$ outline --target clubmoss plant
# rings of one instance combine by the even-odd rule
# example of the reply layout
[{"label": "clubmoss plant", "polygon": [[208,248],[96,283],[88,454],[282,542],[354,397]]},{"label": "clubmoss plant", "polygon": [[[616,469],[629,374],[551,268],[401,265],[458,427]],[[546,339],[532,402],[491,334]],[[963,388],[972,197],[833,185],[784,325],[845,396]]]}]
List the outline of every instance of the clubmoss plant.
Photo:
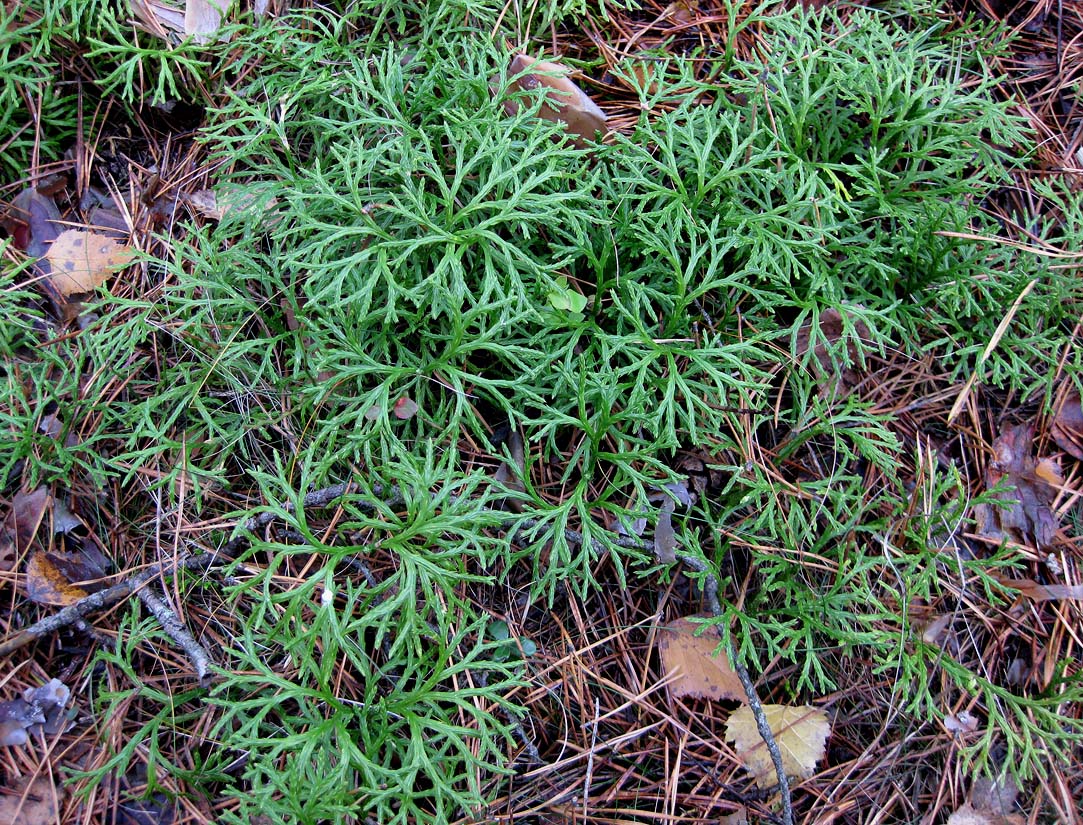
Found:
[{"label": "clubmoss plant", "polygon": [[[1007,184],[1030,138],[983,70],[983,34],[879,10],[782,10],[768,3],[734,20],[732,35],[756,32],[756,59],[739,58],[733,46],[658,59],[638,122],[588,148],[576,148],[559,125],[540,118],[541,92],[521,92],[517,114],[505,112],[510,36],[544,57],[538,34],[584,11],[578,0],[529,4],[510,18],[503,2],[363,3],[304,9],[233,25],[228,44],[157,43],[112,17],[65,17],[106,94],[134,104],[183,97],[209,106],[199,139],[226,213],[174,229],[148,298],[112,289],[78,337],[36,333],[24,268],[5,266],[3,353],[0,471],[48,483],[74,476],[155,501],[131,520],[153,533],[176,511],[178,536],[190,536],[182,508],[240,526],[224,543],[225,613],[206,620],[224,640],[217,679],[206,700],[210,734],[191,766],[147,760],[170,776],[203,775],[203,792],[232,800],[221,821],[443,823],[484,816],[490,779],[513,770],[515,692],[530,667],[487,633],[492,616],[476,592],[521,585],[521,605],[548,608],[636,578],[674,575],[627,525],[656,520],[659,491],[688,479],[676,456],[692,452],[716,478],[673,519],[680,546],[723,584],[722,631],[746,663],[784,699],[803,702],[832,690],[848,666],[895,678],[891,701],[927,722],[969,696],[1003,729],[1018,772],[1035,774],[1079,740],[1078,724],[1056,720],[1057,707],[1083,698],[1071,667],[1044,693],[1010,690],[922,639],[911,613],[919,603],[965,605],[964,587],[978,587],[999,610],[1008,596],[995,575],[1017,563],[1004,548],[976,554],[952,539],[968,527],[967,481],[958,470],[929,470],[924,487],[909,488],[898,467],[924,465],[923,433],[841,374],[874,370],[888,351],[916,361],[934,352],[946,384],[975,372],[992,389],[1046,399],[1081,297],[1075,274],[998,241],[1002,228],[983,206]],[[42,99],[42,152],[57,158],[75,122],[70,96],[30,64],[33,48],[1,52],[0,72]],[[131,666],[156,636],[147,623],[125,628],[102,661],[130,680],[157,711],[138,734],[145,740],[185,720]],[[12,83],[0,93],[0,129],[22,164],[33,145]],[[1035,234],[1078,249],[1079,200],[1053,190],[1065,219]],[[48,24],[3,11],[6,37],[50,39]],[[99,780],[125,770],[139,744],[121,747],[88,774]],[[304,506],[306,492],[351,483],[332,511]],[[44,438],[38,420],[54,408],[79,439]],[[250,531],[249,517],[272,512],[275,531]],[[980,763],[995,745],[991,732],[967,751]],[[513,430],[527,445],[520,463],[506,445]],[[102,707],[121,708],[134,694],[110,691]],[[1009,309],[1014,315],[997,348],[987,351]],[[828,312],[840,312],[841,335],[825,332]]]}]

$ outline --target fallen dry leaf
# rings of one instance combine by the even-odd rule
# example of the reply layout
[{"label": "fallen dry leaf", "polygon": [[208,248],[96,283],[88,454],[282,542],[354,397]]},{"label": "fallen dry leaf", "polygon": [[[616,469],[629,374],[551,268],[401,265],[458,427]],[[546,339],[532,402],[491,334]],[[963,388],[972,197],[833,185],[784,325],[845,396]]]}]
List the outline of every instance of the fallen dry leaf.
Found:
[{"label": "fallen dry leaf", "polygon": [[944,723],[945,729],[951,734],[972,732],[978,729],[978,719],[969,712],[964,710],[957,714],[945,716]]},{"label": "fallen dry leaf", "polygon": [[392,410],[392,414],[397,418],[401,420],[408,420],[418,413],[418,405],[409,397],[404,395],[397,400]]},{"label": "fallen dry leaf", "polygon": [[60,234],[49,248],[46,256],[52,267],[50,281],[60,294],[66,297],[76,294],[91,292],[104,283],[114,270],[126,264],[130,257],[130,248],[111,237],[100,233],[71,229]]},{"label": "fallen dry leaf", "polygon": [[993,524],[986,527],[995,527],[1022,543],[1031,542],[1038,550],[1047,547],[1055,537],[1057,522],[1050,507],[1055,495],[1055,490],[1046,479],[1054,473],[1047,464],[1041,469],[1031,454],[1033,425],[1023,424],[1011,428],[999,436],[993,443],[994,457],[986,469],[986,484],[990,489],[1004,482],[1009,488],[995,495],[1002,501],[1014,502],[1006,507],[993,507],[991,513]]},{"label": "fallen dry leaf", "polygon": [[32,491],[22,491],[16,494],[12,502],[11,509],[0,528],[0,571],[9,571],[18,567],[18,561],[28,550],[39,527],[50,500],[49,490],[42,486]]},{"label": "fallen dry leaf", "polygon": [[670,3],[663,11],[662,18],[669,20],[678,25],[686,25],[693,21],[698,11],[697,4],[692,0],[677,0],[677,2]]},{"label": "fallen dry leaf", "polygon": [[184,195],[185,199],[192,209],[203,216],[220,222],[227,216],[257,216],[263,220],[265,228],[271,228],[277,223],[281,216],[277,210],[278,200],[273,197],[268,198],[258,192],[251,191],[237,185],[224,185],[217,190],[200,190]]},{"label": "fallen dry leaf", "polygon": [[184,31],[186,35],[191,36],[197,44],[204,45],[213,41],[217,36],[221,25],[223,14],[223,9],[228,6],[228,0],[221,0],[217,2],[213,0],[186,0],[184,18]]},{"label": "fallen dry leaf", "polygon": [[21,697],[0,703],[0,746],[14,746],[26,744],[30,734],[43,733],[51,735],[63,729],[66,723],[65,710],[71,691],[59,680],[53,679],[39,688],[27,688]]},{"label": "fallen dry leaf", "polygon": [[[810,706],[764,705],[763,710],[780,751],[784,768],[788,776],[807,778],[811,776],[818,761],[825,755],[830,726],[826,713]],[[759,733],[755,719],[750,708],[742,706],[731,715],[726,725],[726,739],[734,744],[735,750],[761,787],[770,787],[778,781],[768,748]]]},{"label": "fallen dry leaf", "polygon": [[[540,88],[544,90],[545,100],[538,113],[540,117],[551,121],[563,123],[567,132],[572,135],[577,146],[584,146],[586,140],[594,140],[598,132],[606,132],[606,115],[578,86],[567,77],[568,69],[557,63],[542,61],[520,54],[513,57],[510,68],[513,89],[527,91]],[[503,103],[506,112],[513,115],[518,111],[519,102],[506,96]]]},{"label": "fallen dry leaf", "polygon": [[1006,587],[1020,591],[1021,595],[1035,602],[1040,602],[1058,600],[1083,600],[1083,585],[1041,584],[1029,579],[1012,579],[1004,577],[997,577],[1000,584]]},{"label": "fallen dry leaf", "polygon": [[10,779],[7,788],[0,791],[0,825],[47,825],[58,821],[59,804],[64,798],[63,788],[53,784],[48,775],[43,774],[32,780],[27,776]]},{"label": "fallen dry leaf", "polygon": [[954,618],[953,614],[943,614],[930,622],[925,626],[922,635],[922,640],[928,644],[939,645],[939,641],[941,636],[951,623]]},{"label": "fallen dry leaf", "polygon": [[26,589],[28,598],[37,603],[58,606],[67,606],[80,600],[88,595],[87,591],[71,582],[64,574],[54,560],[58,554],[38,551],[31,556],[27,564],[26,573]]},{"label": "fallen dry leaf", "polygon": [[13,199],[10,212],[4,215],[0,222],[12,237],[15,245],[29,256],[37,258],[43,255],[51,242],[61,233],[60,213],[52,197],[43,194],[34,187],[29,187],[21,192]]},{"label": "fallen dry leaf", "polygon": [[1083,461],[1083,409],[1080,394],[1077,390],[1071,389],[1067,394],[1053,417],[1051,425],[1051,436],[1057,445],[1078,460]]},{"label": "fallen dry leaf", "polygon": [[183,34],[185,29],[185,12],[171,3],[158,0],[130,0],[132,11],[140,28],[168,41],[180,38],[170,36]]},{"label": "fallen dry leaf", "polygon": [[696,631],[704,629],[702,624],[692,621],[693,616],[676,620],[658,631],[657,642],[663,667],[667,674],[675,674],[674,679],[667,684],[671,694],[676,697],[688,696],[716,700],[728,699],[741,701],[745,700],[745,692],[740,680],[722,651],[715,652],[721,642],[714,630],[708,629],[696,636]]},{"label": "fallen dry leaf", "polygon": [[1002,815],[989,811],[979,810],[967,802],[954,812],[947,820],[947,825],[1022,825],[1026,821],[1023,817],[1015,815]]},{"label": "fallen dry leaf", "polygon": [[[794,355],[800,360],[812,347],[814,358],[810,365],[821,382],[836,373],[828,346],[841,340],[849,327],[850,334],[866,341],[872,336],[868,327],[862,320],[852,321],[838,309],[831,307],[820,312],[818,318],[818,335],[814,336],[811,320],[799,328],[794,345]],[[856,366],[849,366],[837,373],[837,378],[840,388],[845,390],[856,385],[861,378]],[[856,365],[859,357],[858,345],[852,339],[847,342],[847,353],[851,363]],[[814,338],[819,342],[813,347],[812,342]]]}]

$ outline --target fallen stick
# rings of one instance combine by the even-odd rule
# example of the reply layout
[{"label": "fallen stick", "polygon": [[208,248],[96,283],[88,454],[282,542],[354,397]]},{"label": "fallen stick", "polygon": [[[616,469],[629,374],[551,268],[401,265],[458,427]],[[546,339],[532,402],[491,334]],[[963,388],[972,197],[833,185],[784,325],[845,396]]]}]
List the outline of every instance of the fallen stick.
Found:
[{"label": "fallen stick", "polygon": [[152,579],[161,575],[169,575],[180,569],[200,570],[206,568],[218,558],[217,554],[206,553],[194,556],[186,556],[175,562],[171,561],[154,564],[110,587],[91,594],[3,640],[0,644],[0,656],[4,656],[29,644],[45,635],[72,624],[89,614],[111,606],[127,598]]},{"label": "fallen stick", "polygon": [[136,595],[156,618],[164,631],[185,653],[192,664],[197,677],[201,684],[205,682],[212,660],[206,648],[195,639],[166,601],[158,596],[151,587],[136,590]]}]

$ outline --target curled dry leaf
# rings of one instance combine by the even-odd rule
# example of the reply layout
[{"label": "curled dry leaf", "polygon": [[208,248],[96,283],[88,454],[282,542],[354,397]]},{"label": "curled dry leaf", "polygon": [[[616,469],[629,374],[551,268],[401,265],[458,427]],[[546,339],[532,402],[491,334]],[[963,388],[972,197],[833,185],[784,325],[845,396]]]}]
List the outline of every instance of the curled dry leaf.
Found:
[{"label": "curled dry leaf", "polygon": [[686,25],[693,22],[698,12],[697,4],[692,0],[677,0],[677,2],[670,3],[663,11],[662,18],[668,20],[677,25]]},{"label": "curled dry leaf", "polygon": [[20,745],[27,742],[30,734],[41,732],[51,736],[64,728],[65,722],[64,711],[70,697],[70,690],[56,678],[46,684],[37,688],[28,688],[20,698],[0,703],[0,745],[9,746]]},{"label": "curled dry leaf", "polygon": [[513,57],[510,68],[513,89],[505,90],[504,109],[511,115],[518,111],[519,103],[507,94],[517,89],[526,91],[540,88],[544,91],[545,101],[539,110],[539,116],[550,121],[563,123],[567,132],[573,136],[576,145],[582,147],[586,140],[594,140],[598,132],[606,132],[606,115],[578,86],[567,77],[568,69],[557,63],[542,61],[521,54]]},{"label": "curled dry leaf", "polygon": [[181,35],[185,29],[185,11],[181,9],[175,4],[161,0],[130,0],[130,4],[137,23],[139,27],[167,41],[180,40],[174,35]]},{"label": "curled dry leaf", "polygon": [[969,801],[978,811],[985,811],[999,815],[1007,815],[1012,813],[1015,808],[1020,789],[1013,779],[1003,772],[999,777],[979,777],[974,780],[971,788]]},{"label": "curled dry leaf", "polygon": [[1080,394],[1077,390],[1071,389],[1066,396],[1054,415],[1051,426],[1051,435],[1057,445],[1066,452],[1078,460],[1083,461],[1083,409]]},{"label": "curled dry leaf", "polygon": [[1025,818],[1015,815],[1004,815],[978,809],[968,802],[954,812],[947,820],[947,825],[1023,825]]},{"label": "curled dry leaf", "polygon": [[19,193],[13,200],[11,210],[0,218],[0,223],[8,232],[17,247],[31,257],[42,257],[49,245],[61,232],[60,214],[52,197],[43,194],[36,188],[30,187]]},{"label": "curled dry leaf", "polygon": [[36,534],[51,498],[47,487],[41,486],[32,491],[22,491],[13,498],[11,509],[0,528],[0,570],[5,572],[15,569],[19,559],[27,552]]},{"label": "curled dry leaf", "polygon": [[227,0],[186,0],[184,18],[184,31],[186,35],[191,36],[196,43],[202,45],[210,43],[217,37],[223,19],[223,8],[229,5]]},{"label": "curled dry leaf", "polygon": [[60,554],[38,551],[33,554],[27,563],[26,574],[26,589],[28,598],[36,603],[59,606],[68,606],[86,597],[88,592],[70,581],[56,562],[56,557]]},{"label": "curled dry leaf", "polygon": [[513,494],[503,501],[503,505],[518,512],[523,510],[523,502],[518,496],[526,493],[526,486],[524,480],[527,474],[525,462],[526,454],[522,436],[518,429],[512,429],[506,440],[511,461],[502,462],[494,474],[493,479],[499,486]]},{"label": "curled dry leaf", "polygon": [[973,732],[977,730],[979,722],[977,718],[969,712],[964,710],[957,714],[950,714],[944,717],[944,727],[948,732],[953,734]]},{"label": "curled dry leaf", "polygon": [[667,684],[672,696],[679,697],[689,696],[699,698],[719,700],[727,699],[741,701],[745,700],[745,693],[739,677],[732,668],[725,654],[717,650],[721,641],[710,627],[697,636],[696,630],[703,630],[702,624],[692,621],[693,616],[679,619],[660,629],[657,638],[662,665],[667,674],[673,674],[674,678]]},{"label": "curled dry leaf", "polygon": [[281,219],[281,214],[277,211],[278,201],[276,197],[267,197],[264,193],[235,185],[222,185],[217,191],[205,189],[196,191],[183,196],[193,210],[203,216],[219,222],[227,217],[258,218],[267,229],[271,228]]},{"label": "curled dry leaf", "polygon": [[1059,474],[1048,465],[1040,466],[1032,456],[1033,424],[1023,424],[1011,428],[999,436],[993,443],[994,457],[986,469],[986,483],[989,488],[1005,483],[1009,488],[997,494],[998,499],[1012,503],[1006,507],[994,507],[992,513],[993,526],[1022,543],[1030,542],[1040,550],[1053,542],[1058,524],[1050,507],[1056,492],[1047,479],[1055,477]]},{"label": "curled dry leaf", "polygon": [[[788,776],[807,778],[813,775],[816,764],[826,753],[826,741],[830,733],[830,724],[826,714],[822,711],[810,706],[764,705],[763,710],[782,757],[783,766]],[[734,744],[735,751],[755,778],[759,787],[770,787],[778,781],[769,751],[759,732],[755,718],[750,708],[743,705],[732,714],[726,724],[726,739]]]},{"label": "curled dry leaf", "polygon": [[77,294],[91,292],[106,281],[112,271],[126,264],[130,257],[130,248],[105,234],[72,229],[61,233],[51,245],[46,255],[52,267],[50,282],[61,295],[67,297]]}]

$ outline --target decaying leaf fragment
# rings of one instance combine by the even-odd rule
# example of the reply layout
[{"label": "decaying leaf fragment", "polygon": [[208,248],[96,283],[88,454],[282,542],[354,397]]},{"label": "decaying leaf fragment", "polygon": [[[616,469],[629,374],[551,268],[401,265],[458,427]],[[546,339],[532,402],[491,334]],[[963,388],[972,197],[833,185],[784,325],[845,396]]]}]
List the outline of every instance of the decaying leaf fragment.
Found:
[{"label": "decaying leaf fragment", "polygon": [[223,10],[228,4],[228,0],[186,0],[184,19],[184,28],[185,34],[190,35],[197,44],[204,45],[213,41],[216,37],[221,26],[223,15]]},{"label": "decaying leaf fragment", "polygon": [[52,197],[43,194],[34,187],[29,187],[18,194],[12,202],[10,211],[0,214],[0,226],[4,227],[12,238],[17,248],[22,249],[28,256],[37,258],[42,256],[49,244],[61,233],[60,214]]},{"label": "decaying leaf fragment", "polygon": [[26,573],[26,587],[27,597],[35,603],[58,606],[68,606],[86,597],[88,592],[70,581],[55,562],[54,554],[39,550],[31,556],[27,564]]},{"label": "decaying leaf fragment", "polygon": [[[783,765],[788,776],[807,778],[812,776],[817,762],[825,755],[827,739],[830,733],[830,724],[825,712],[809,706],[763,705],[763,710],[781,753]],[[726,725],[726,739],[734,745],[735,750],[761,787],[769,787],[778,782],[774,766],[766,744],[761,737],[751,709],[743,704],[730,717]]]},{"label": "decaying leaf fragment", "polygon": [[842,310],[832,307],[819,313],[817,326],[814,330],[812,321],[807,322],[798,329],[794,343],[794,356],[801,361],[812,350],[811,368],[819,380],[825,384],[833,376],[840,390],[847,391],[860,381],[860,374],[856,366],[860,353],[857,345],[851,337],[846,346],[847,355],[852,365],[836,371],[828,346],[843,339],[848,331],[860,340],[869,340],[872,336],[869,328],[861,319],[855,320]]},{"label": "decaying leaf fragment", "polygon": [[1056,492],[1050,482],[1059,475],[1051,462],[1039,463],[1032,456],[1033,424],[1021,424],[1006,431],[993,442],[995,456],[986,469],[986,482],[989,489],[1003,483],[1010,487],[996,495],[1000,500],[1014,502],[1006,507],[993,508],[992,519],[1003,532],[1021,543],[1030,543],[1038,549],[1046,548],[1053,541],[1058,524],[1050,506]]},{"label": "decaying leaf fragment", "polygon": [[130,248],[106,234],[74,229],[70,229],[61,233],[51,245],[46,255],[52,267],[50,282],[63,297],[90,292],[102,285],[114,270],[125,265],[130,259]]},{"label": "decaying leaf fragment", "polygon": [[1019,591],[1022,596],[1035,602],[1066,600],[1083,600],[1083,584],[1070,585],[1062,584],[1042,584],[1029,579],[1012,579],[1004,577],[997,577],[1002,585]]},{"label": "decaying leaf fragment", "polygon": [[505,90],[503,105],[507,113],[513,115],[518,111],[519,103],[508,94],[520,90],[543,89],[545,96],[545,101],[539,110],[539,116],[548,120],[563,123],[568,133],[572,135],[577,146],[584,146],[586,140],[594,140],[598,132],[606,132],[606,115],[578,86],[567,77],[568,69],[557,63],[542,61],[520,54],[514,56],[511,62],[512,88]]},{"label": "decaying leaf fragment", "polygon": [[32,491],[22,491],[16,494],[12,501],[11,510],[0,526],[0,571],[9,571],[15,568],[19,558],[27,552],[41,523],[43,516],[51,498],[47,487],[41,486]]},{"label": "decaying leaf fragment", "polygon": [[696,635],[696,630],[702,630],[702,624],[692,621],[693,617],[678,619],[658,631],[657,641],[662,665],[667,674],[674,674],[674,679],[667,684],[672,696],[679,697],[686,696],[717,700],[725,699],[743,701],[745,697],[744,689],[739,678],[723,652],[715,652],[721,643],[716,633],[711,628]]},{"label": "decaying leaf fragment", "polygon": [[1077,390],[1071,389],[1067,394],[1055,413],[1051,425],[1051,436],[1057,445],[1078,460],[1083,461],[1083,409],[1080,394]]},{"label": "decaying leaf fragment", "polygon": [[197,43],[203,45],[209,43],[217,37],[223,18],[223,13],[229,6],[228,0],[130,0],[132,11],[139,27],[169,42],[178,42],[184,36],[190,36]]},{"label": "decaying leaf fragment", "polygon": [[63,787],[52,782],[49,773],[44,773],[34,778],[29,775],[9,780],[8,788],[0,790],[0,822],[4,825],[39,825],[58,822],[59,804],[64,798]]},{"label": "decaying leaf fragment", "polygon": [[0,703],[0,745],[9,747],[26,743],[31,734],[40,733],[51,735],[63,729],[65,722],[64,712],[70,696],[70,690],[58,679],[53,680],[37,688],[27,688],[21,697]]},{"label": "decaying leaf fragment", "polygon": [[419,409],[418,405],[408,395],[403,395],[395,402],[392,412],[395,417],[401,420],[408,420],[416,415]]},{"label": "decaying leaf fragment", "polygon": [[654,547],[657,560],[665,565],[676,561],[676,550],[678,542],[672,523],[672,514],[674,510],[674,501],[668,497],[664,500],[660,510],[654,536]]}]

